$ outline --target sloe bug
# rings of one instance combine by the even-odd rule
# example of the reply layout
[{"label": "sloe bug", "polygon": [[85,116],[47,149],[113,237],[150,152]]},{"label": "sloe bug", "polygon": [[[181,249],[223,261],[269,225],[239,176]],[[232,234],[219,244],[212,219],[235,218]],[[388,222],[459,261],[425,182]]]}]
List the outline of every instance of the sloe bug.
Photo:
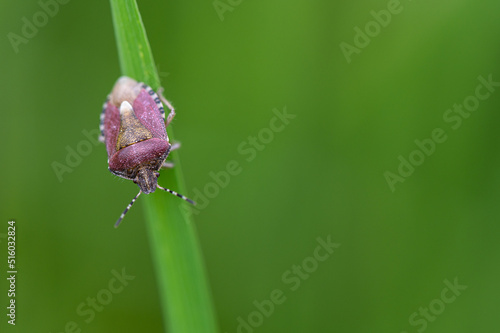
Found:
[{"label": "sloe bug", "polygon": [[[175,195],[193,204],[195,202],[176,192],[158,185],[157,180],[160,168],[171,166],[164,162],[172,149],[176,149],[178,145],[172,145],[169,140],[166,129],[175,115],[175,111],[170,103],[146,84],[140,83],[129,77],[123,76],[118,79],[104,104],[100,119],[100,129],[101,133],[100,140],[105,143],[108,156],[108,167],[111,173],[120,177],[131,180],[139,186],[139,192],[132,200],[120,216],[114,226],[117,227],[141,193],[150,194],[158,188]],[[165,122],[165,112],[162,102],[163,101],[170,111]]]}]

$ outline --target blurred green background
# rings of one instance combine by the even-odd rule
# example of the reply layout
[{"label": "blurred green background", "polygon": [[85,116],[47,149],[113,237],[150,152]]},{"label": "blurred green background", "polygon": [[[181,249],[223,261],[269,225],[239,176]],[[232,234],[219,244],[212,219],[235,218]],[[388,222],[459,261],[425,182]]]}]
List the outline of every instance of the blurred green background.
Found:
[{"label": "blurred green background", "polygon": [[[183,146],[180,154],[189,197],[213,181],[209,173],[224,170],[228,162],[235,159],[242,169],[195,217],[221,332],[498,332],[499,267],[500,165],[498,126],[500,119],[500,86],[495,88],[455,130],[443,117],[447,111],[475,94],[479,75],[500,83],[499,1],[401,1],[399,7],[392,1],[233,1],[221,0],[232,9],[219,15],[212,1],[138,1],[167,98],[176,105],[175,134]],[[8,33],[22,35],[23,17],[30,21],[42,10],[37,1],[0,2],[0,86],[2,105],[2,185],[0,189],[0,331],[5,332],[66,332],[78,328],[85,332],[163,332],[158,294],[140,199],[117,230],[112,225],[138,189],[135,184],[112,176],[107,169],[105,146],[93,144],[82,132],[97,130],[101,106],[120,73],[108,1],[66,3],[14,52]],[[17,326],[7,325],[6,237],[8,219],[17,220]],[[435,128],[441,128],[447,135],[404,182],[395,183],[393,193],[383,173],[398,173],[399,158],[418,157],[416,141],[428,139]],[[89,150],[59,181],[52,163],[67,165],[67,148]],[[296,117],[268,141],[270,121],[283,108]],[[318,237],[326,239],[341,245],[324,261],[313,260]],[[372,37],[346,59],[339,45],[362,43],[354,27],[364,30],[367,23]],[[135,277],[117,294],[107,292],[114,270]],[[255,302],[264,305],[276,288],[287,298],[265,314],[258,314]],[[242,144],[248,147],[255,136],[260,148],[250,162],[237,148]],[[88,297],[107,301],[93,316],[76,312],[88,308]],[[374,10],[382,21],[388,6],[400,11],[382,26],[374,23]],[[444,280],[468,287],[453,294]],[[295,265],[311,272],[292,272]],[[165,176],[158,183],[168,187]]]}]

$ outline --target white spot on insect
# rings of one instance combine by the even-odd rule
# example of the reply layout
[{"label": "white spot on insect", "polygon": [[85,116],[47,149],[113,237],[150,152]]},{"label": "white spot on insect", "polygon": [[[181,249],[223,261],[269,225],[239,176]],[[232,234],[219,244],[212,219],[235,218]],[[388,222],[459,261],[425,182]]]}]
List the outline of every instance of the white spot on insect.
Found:
[{"label": "white spot on insect", "polygon": [[120,107],[120,115],[123,115],[127,113],[133,112],[133,109],[130,103],[126,101],[123,101]]}]

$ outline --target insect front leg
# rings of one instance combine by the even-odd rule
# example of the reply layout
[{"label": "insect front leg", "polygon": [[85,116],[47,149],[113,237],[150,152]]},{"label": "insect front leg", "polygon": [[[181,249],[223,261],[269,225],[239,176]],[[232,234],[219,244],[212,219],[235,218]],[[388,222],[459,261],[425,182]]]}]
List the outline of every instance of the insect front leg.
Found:
[{"label": "insect front leg", "polygon": [[161,168],[166,168],[171,169],[176,165],[172,162],[168,162],[166,161],[162,164]]}]

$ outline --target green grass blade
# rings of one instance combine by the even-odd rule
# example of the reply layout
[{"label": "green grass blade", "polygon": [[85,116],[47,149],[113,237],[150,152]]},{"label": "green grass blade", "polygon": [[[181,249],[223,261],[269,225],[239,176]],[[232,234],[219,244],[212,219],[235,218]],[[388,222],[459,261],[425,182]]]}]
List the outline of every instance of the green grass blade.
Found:
[{"label": "green grass blade", "polygon": [[[217,332],[215,316],[194,224],[192,222],[187,207],[188,203],[170,194],[159,191],[140,197],[146,207],[146,217],[150,237],[151,249],[155,265],[165,327],[170,332],[194,333]],[[135,0],[110,0],[120,63],[122,74],[146,83],[156,90],[160,87],[160,82],[146,34]],[[159,181],[160,185],[185,194],[182,171],[177,152],[171,154],[176,165],[173,169],[163,173]],[[168,128],[169,137],[173,138],[172,130]]]}]

